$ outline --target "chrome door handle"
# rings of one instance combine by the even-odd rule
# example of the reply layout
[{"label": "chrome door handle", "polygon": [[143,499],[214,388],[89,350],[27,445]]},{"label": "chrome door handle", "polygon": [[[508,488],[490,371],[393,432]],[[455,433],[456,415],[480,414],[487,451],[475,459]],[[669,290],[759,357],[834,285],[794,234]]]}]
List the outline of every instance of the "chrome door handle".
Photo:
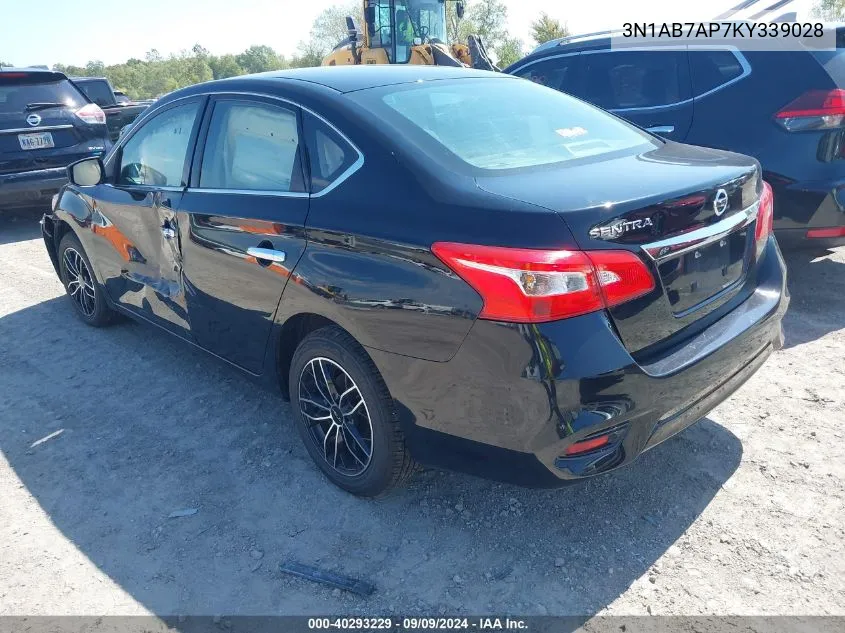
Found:
[{"label": "chrome door handle", "polygon": [[286,253],[282,251],[271,249],[255,247],[251,247],[247,249],[247,254],[260,260],[270,261],[280,263],[284,262],[286,258]]},{"label": "chrome door handle", "polygon": [[171,239],[175,238],[177,234],[176,230],[168,226],[162,226],[162,233],[165,239]]},{"label": "chrome door handle", "polygon": [[665,126],[656,126],[647,128],[647,131],[656,134],[670,134],[674,132],[675,128],[672,126],[667,125]]}]

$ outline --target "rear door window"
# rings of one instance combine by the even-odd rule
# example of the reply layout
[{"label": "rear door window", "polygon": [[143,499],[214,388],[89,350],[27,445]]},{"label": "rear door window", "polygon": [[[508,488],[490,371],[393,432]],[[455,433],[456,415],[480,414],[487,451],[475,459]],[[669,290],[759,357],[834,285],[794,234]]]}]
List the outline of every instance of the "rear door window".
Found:
[{"label": "rear door window", "polygon": [[251,191],[300,192],[304,191],[300,159],[300,144],[297,113],[297,109],[257,102],[222,99],[215,103],[203,154],[199,186],[203,188]]},{"label": "rear door window", "polygon": [[577,94],[577,72],[579,60],[579,55],[568,55],[561,57],[555,57],[536,62],[517,70],[512,74],[563,92]]},{"label": "rear door window", "polygon": [[584,89],[582,97],[600,107],[611,110],[646,108],[676,104],[688,98],[684,66],[687,62],[686,51],[667,50],[633,51],[617,51],[582,55],[584,70]]},{"label": "rear door window", "polygon": [[311,177],[311,193],[317,193],[329,187],[334,182],[341,178],[355,163],[359,157],[359,153],[349,142],[323,121],[307,112],[304,120],[308,145],[309,164]]},{"label": "rear door window", "polygon": [[689,57],[693,94],[699,96],[713,91],[733,81],[744,74],[744,69],[737,55],[729,50],[690,50]]},{"label": "rear door window", "polygon": [[195,102],[174,107],[162,112],[143,124],[123,146],[120,157],[121,163],[117,184],[134,185],[178,187],[184,186],[183,176],[188,149],[199,106]]}]

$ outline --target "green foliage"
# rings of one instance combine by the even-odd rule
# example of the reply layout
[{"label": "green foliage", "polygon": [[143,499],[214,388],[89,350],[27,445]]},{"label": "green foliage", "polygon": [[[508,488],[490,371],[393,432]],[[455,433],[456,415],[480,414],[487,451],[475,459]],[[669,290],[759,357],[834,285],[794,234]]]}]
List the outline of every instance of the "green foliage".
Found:
[{"label": "green foliage", "polygon": [[255,46],[255,45],[235,57],[237,64],[248,74],[263,72],[271,70],[276,70],[287,67],[284,57],[278,54],[270,46]]},{"label": "green foliage", "polygon": [[337,44],[348,36],[346,17],[350,15],[354,18],[360,29],[364,29],[363,8],[361,0],[352,0],[343,5],[335,5],[322,11],[314,21],[310,34],[310,38],[316,49],[322,50],[325,54],[331,51]]},{"label": "green foliage", "polygon": [[507,42],[508,32],[506,27],[507,17],[507,8],[501,0],[476,0],[467,6],[465,17],[466,26],[462,25],[461,34],[468,33],[473,33],[481,36],[486,47],[490,50],[497,50]]},{"label": "green foliage", "polygon": [[551,17],[547,13],[542,12],[537,20],[533,21],[531,25],[532,37],[538,45],[548,41],[564,37],[570,34],[567,25]]},{"label": "green foliage", "polygon": [[364,29],[363,10],[363,4],[358,0],[349,0],[344,4],[334,5],[323,10],[314,21],[307,41],[299,41],[297,52],[291,60],[291,67],[298,67],[319,66],[326,55],[340,42],[348,36],[346,17],[350,15],[354,17],[360,29]]},{"label": "green foliage", "polygon": [[508,9],[502,0],[471,0],[465,3],[466,8],[464,18],[458,20],[455,2],[447,2],[447,33],[450,42],[466,43],[468,35],[472,34],[481,36],[487,50],[495,53],[499,66],[503,67],[511,64],[524,56],[523,44],[520,39],[509,35],[507,27]]},{"label": "green foliage", "polygon": [[845,0],[818,0],[815,5],[813,12],[815,16],[821,19],[832,21],[845,20]]},{"label": "green foliage", "polygon": [[82,66],[56,64],[53,68],[70,76],[103,76],[109,79],[115,89],[124,91],[130,98],[139,99],[156,97],[179,88],[211,80],[251,73],[282,69],[289,66],[284,57],[268,46],[253,46],[238,55],[216,56],[197,43],[191,50],[164,57],[155,49],[148,51],[144,60],[133,58],[122,64],[105,66],[101,61],[93,60]]},{"label": "green foliage", "polygon": [[298,68],[320,66],[325,55],[321,48],[311,42],[300,42],[298,51],[292,58],[290,64],[291,68]]},{"label": "green foliage", "polygon": [[212,57],[208,60],[208,64],[211,70],[214,79],[221,79],[235,76],[245,73],[234,55],[229,54],[216,57]]},{"label": "green foliage", "polygon": [[506,26],[507,20],[507,8],[501,0],[471,0],[465,3],[466,11],[463,19],[457,18],[456,2],[447,2],[446,10],[447,18],[447,35],[449,43],[466,43],[469,34],[480,35],[488,51],[494,52],[498,58],[500,65],[507,65],[523,56],[522,42],[516,38],[510,37]]},{"label": "green foliage", "polygon": [[498,60],[498,65],[502,68],[506,67],[522,58],[525,54],[522,47],[522,41],[514,37],[506,37],[500,45],[495,50]]}]

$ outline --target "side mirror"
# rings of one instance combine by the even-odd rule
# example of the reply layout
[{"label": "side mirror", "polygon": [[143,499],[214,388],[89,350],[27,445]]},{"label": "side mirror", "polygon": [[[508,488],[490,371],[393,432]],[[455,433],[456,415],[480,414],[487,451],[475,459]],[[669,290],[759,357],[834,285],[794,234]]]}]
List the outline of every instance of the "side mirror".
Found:
[{"label": "side mirror", "polygon": [[103,181],[104,169],[102,161],[98,156],[81,160],[71,164],[68,168],[68,178],[71,183],[81,187],[93,186],[99,184]]},{"label": "side mirror", "polygon": [[458,2],[456,6],[456,14],[459,19],[463,19],[465,11],[464,3],[462,2]]},{"label": "side mirror", "polygon": [[365,22],[369,25],[374,26],[376,19],[376,7],[371,5],[366,7],[364,12]]},{"label": "side mirror", "polygon": [[355,19],[351,16],[346,16],[346,21],[347,31],[350,41],[354,43],[357,43],[359,39],[359,31],[358,26],[355,22]]}]

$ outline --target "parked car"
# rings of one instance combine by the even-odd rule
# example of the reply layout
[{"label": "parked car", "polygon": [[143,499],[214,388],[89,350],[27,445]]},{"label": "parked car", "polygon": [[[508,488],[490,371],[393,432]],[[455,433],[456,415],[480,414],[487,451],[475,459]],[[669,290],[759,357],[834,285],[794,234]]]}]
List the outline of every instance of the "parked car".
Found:
[{"label": "parked car", "polygon": [[47,70],[26,68],[21,69],[5,68],[0,71],[0,211],[11,208],[46,204],[67,180],[66,166],[82,158],[103,155],[110,145],[105,124],[105,116],[100,107],[92,103],[61,73]]},{"label": "parked car", "polygon": [[527,485],[554,486],[618,468],[700,418],[747,380],[782,342],[781,318],[788,304],[784,263],[771,232],[772,196],[755,159],[661,140],[570,96],[502,74],[445,67],[323,67],[228,79],[185,88],[160,100],[134,124],[106,160],[90,159],[73,165],[70,183],[43,222],[44,242],[78,317],[92,326],[107,325],[117,313],[148,321],[246,371],[283,386],[308,453],[332,482],[355,494],[377,495],[404,481],[418,461]]},{"label": "parked car", "polygon": [[740,51],[730,46],[702,45],[702,40],[678,40],[678,48],[611,48],[611,34],[568,37],[543,44],[528,56],[507,68],[506,72],[561,90],[604,108],[636,124],[672,140],[748,154],[761,161],[764,178],[771,183],[776,201],[774,226],[780,242],[799,243],[807,239],[827,245],[845,244],[845,26],[837,29],[838,51]]},{"label": "parked car", "polygon": [[113,143],[118,139],[122,128],[130,124],[148,107],[148,103],[132,102],[121,93],[121,99],[106,78],[84,77],[73,77],[71,81],[92,101],[101,107],[106,115],[110,139]]}]

